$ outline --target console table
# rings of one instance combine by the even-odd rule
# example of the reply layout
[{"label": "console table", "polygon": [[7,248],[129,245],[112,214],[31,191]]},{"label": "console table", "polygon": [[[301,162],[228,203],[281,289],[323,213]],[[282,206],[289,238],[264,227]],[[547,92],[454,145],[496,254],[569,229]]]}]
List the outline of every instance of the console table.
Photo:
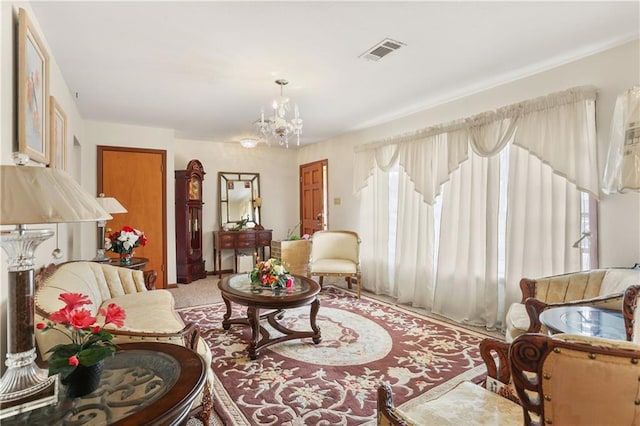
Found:
[{"label": "console table", "polygon": [[240,231],[214,231],[213,245],[214,247],[214,264],[217,256],[217,271],[220,279],[222,276],[222,250],[234,250],[234,268],[233,273],[237,272],[238,266],[238,249],[252,248],[257,255],[259,248],[261,251],[261,258],[265,260],[265,247],[270,247],[272,238],[272,230],[253,230],[249,229]]}]

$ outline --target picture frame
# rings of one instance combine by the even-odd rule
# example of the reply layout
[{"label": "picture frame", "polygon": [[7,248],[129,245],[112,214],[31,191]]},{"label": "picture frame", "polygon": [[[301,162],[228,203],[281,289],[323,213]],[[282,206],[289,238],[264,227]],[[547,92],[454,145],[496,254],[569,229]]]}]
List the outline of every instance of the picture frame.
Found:
[{"label": "picture frame", "polygon": [[50,96],[50,106],[49,106],[51,115],[50,120],[50,144],[51,152],[49,166],[67,171],[67,116],[57,101],[54,96]]},{"label": "picture frame", "polygon": [[18,103],[18,150],[28,155],[32,161],[48,165],[50,160],[49,95],[49,57],[25,10],[20,7],[18,21]]}]

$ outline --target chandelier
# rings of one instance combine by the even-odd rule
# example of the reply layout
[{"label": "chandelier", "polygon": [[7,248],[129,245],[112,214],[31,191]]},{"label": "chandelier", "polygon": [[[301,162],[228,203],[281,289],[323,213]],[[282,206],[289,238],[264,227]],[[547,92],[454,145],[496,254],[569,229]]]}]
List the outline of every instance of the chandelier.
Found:
[{"label": "chandelier", "polygon": [[261,114],[260,119],[255,122],[257,129],[267,144],[270,145],[271,139],[276,139],[280,145],[289,146],[289,135],[295,135],[297,139],[297,146],[300,146],[300,136],[302,132],[303,120],[300,118],[297,103],[294,107],[294,115],[292,119],[288,121],[286,116],[289,111],[289,98],[283,97],[283,87],[288,84],[287,80],[279,79],[274,82],[280,86],[280,98],[272,103],[273,116],[265,118],[264,109],[261,109]]}]

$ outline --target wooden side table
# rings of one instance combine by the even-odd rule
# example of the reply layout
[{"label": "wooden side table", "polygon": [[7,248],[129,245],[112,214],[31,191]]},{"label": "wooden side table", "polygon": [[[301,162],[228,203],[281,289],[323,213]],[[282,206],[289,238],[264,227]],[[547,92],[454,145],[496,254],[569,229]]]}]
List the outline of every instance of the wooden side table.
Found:
[{"label": "wooden side table", "polygon": [[118,258],[112,258],[110,264],[114,266],[124,267],[125,268],[139,270],[144,270],[149,260],[148,258],[138,257],[133,257],[130,265],[121,265]]},{"label": "wooden side table", "polygon": [[185,423],[193,403],[198,395],[203,391],[206,380],[206,366],[204,360],[195,352],[182,346],[156,342],[121,343],[114,358],[106,358],[99,388],[91,394],[77,398],[67,398],[61,385],[57,404],[39,408],[2,419],[2,425],[56,425],[60,424],[91,425],[112,425],[116,426],[135,425],[181,425]]}]

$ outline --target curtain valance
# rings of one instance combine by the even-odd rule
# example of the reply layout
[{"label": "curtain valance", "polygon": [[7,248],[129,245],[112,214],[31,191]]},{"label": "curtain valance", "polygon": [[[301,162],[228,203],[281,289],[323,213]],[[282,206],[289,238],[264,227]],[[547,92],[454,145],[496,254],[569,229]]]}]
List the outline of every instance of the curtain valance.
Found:
[{"label": "curtain valance", "polygon": [[394,164],[396,159],[410,177],[426,203],[432,204],[439,191],[439,186],[447,180],[450,173],[468,158],[469,145],[476,154],[485,157],[497,155],[510,141],[528,150],[551,166],[556,173],[565,177],[582,189],[598,196],[598,180],[595,131],[595,89],[591,87],[578,87],[483,113],[464,119],[419,130],[414,132],[355,147],[354,188],[355,193],[363,188],[374,167],[387,170]]}]

